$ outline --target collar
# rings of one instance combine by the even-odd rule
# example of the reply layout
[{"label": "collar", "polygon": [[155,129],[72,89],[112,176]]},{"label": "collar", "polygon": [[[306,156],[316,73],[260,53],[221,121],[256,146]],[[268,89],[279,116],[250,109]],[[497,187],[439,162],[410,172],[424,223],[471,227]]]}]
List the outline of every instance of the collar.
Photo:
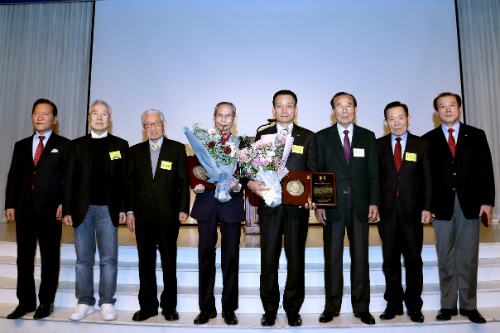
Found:
[{"label": "collar", "polygon": [[452,127],[449,127],[443,124],[441,124],[441,127],[444,132],[448,133],[448,129],[453,128],[456,133],[458,133],[460,126],[460,121]]},{"label": "collar", "polygon": [[277,132],[278,133],[282,132],[280,131],[284,129],[285,129],[285,128],[289,130],[290,134],[291,133],[293,129],[294,123],[292,122],[289,126],[285,127],[283,127],[277,123],[276,122]]},{"label": "collar", "polygon": [[[159,148],[163,147],[162,146],[162,145],[164,138],[162,135],[161,138],[155,143],[159,145],[158,149]],[[151,140],[147,140],[149,141],[150,148],[152,149],[152,145],[154,144]]]},{"label": "collar", "polygon": [[[407,141],[408,133],[409,132],[406,132],[402,135],[398,137],[401,138],[401,141],[405,142]],[[391,141],[395,141],[398,136],[396,136],[391,133]]]},{"label": "collar", "polygon": [[92,130],[91,133],[91,138],[95,139],[99,139],[104,138],[108,136],[108,131],[106,130],[102,135],[98,135],[93,132]]},{"label": "collar", "polygon": [[348,128],[345,128],[337,122],[337,128],[340,134],[343,135],[344,135],[344,130],[348,130],[349,132],[349,134],[353,134],[353,130],[354,126],[352,122]]},{"label": "collar", "polygon": [[[48,131],[47,133],[43,134],[44,138],[44,140],[48,140],[52,133],[52,130]],[[34,136],[34,140],[35,138],[38,142],[40,136],[43,136],[37,131],[36,131]]]}]

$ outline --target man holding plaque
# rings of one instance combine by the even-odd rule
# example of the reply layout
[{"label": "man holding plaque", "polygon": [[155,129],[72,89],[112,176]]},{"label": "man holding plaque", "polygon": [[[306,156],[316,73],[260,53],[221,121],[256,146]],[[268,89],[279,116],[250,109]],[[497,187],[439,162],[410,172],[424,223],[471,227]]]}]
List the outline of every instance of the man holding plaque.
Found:
[{"label": "man holding plaque", "polygon": [[[238,283],[239,261],[239,248],[241,232],[241,224],[245,219],[243,194],[242,187],[238,182],[231,180],[230,193],[232,197],[229,201],[222,203],[216,198],[214,189],[206,189],[203,184],[197,184],[193,190],[196,196],[190,216],[198,221],[199,240],[198,247],[199,275],[199,301],[200,313],[194,320],[194,324],[204,324],[218,315],[215,307],[214,288],[216,272],[215,262],[216,256],[216,247],[218,235],[216,226],[220,224],[221,242],[221,262],[223,278],[222,305],[222,316],[226,324],[235,325],[239,322],[234,312],[238,307]],[[230,129],[237,121],[235,105],[226,101],[217,104],[214,111],[213,120],[216,128],[226,137],[233,142],[238,141],[237,137],[230,133]]]},{"label": "man holding plaque", "polygon": [[[305,243],[308,231],[309,209],[309,203],[305,202],[304,207],[292,205],[282,204],[272,208],[265,205],[264,200],[260,199],[258,207],[259,220],[261,231],[261,267],[260,294],[265,312],[261,320],[262,326],[274,326],[280,300],[280,294],[278,282],[278,270],[283,236],[284,234],[284,246],[287,259],[287,276],[283,300],[283,305],[290,326],[301,326],[302,322],[299,312],[304,300],[305,292],[304,274],[305,270]],[[260,139],[262,135],[279,133],[283,130],[286,135],[294,138],[293,147],[286,164],[288,170],[316,172],[318,168],[317,155],[317,146],[314,133],[293,123],[298,111],[296,94],[288,90],[281,90],[274,94],[272,112],[276,122],[276,126],[269,127],[257,133],[256,141]],[[268,190],[264,182],[256,181],[249,181],[248,186],[253,192],[262,197],[262,191]]]},{"label": "man holding plaque", "polygon": [[[424,323],[424,317],[421,311],[423,302],[421,296],[423,284],[423,264],[421,256],[423,240],[423,224],[427,224],[432,220],[430,211],[432,190],[432,180],[428,142],[408,132],[408,127],[411,121],[407,106],[399,102],[392,102],[384,108],[384,124],[390,130],[389,134],[377,140],[381,190],[379,211],[381,220],[378,226],[380,236],[382,241],[383,259],[383,267],[386,283],[386,289],[384,297],[387,302],[387,307],[380,317],[385,320],[392,319],[397,315],[403,315],[403,300],[406,305],[408,315],[413,322]],[[401,261],[401,253],[404,257],[406,274],[406,291],[402,286]]]},{"label": "man holding plaque", "polygon": [[433,187],[432,200],[432,212],[436,219],[433,223],[436,239],[436,246],[439,262],[439,272],[441,295],[441,309],[435,319],[440,320],[449,320],[457,314],[457,302],[459,298],[460,314],[466,316],[474,323],[486,323],[485,319],[477,310],[477,284],[479,237],[481,217],[486,225],[492,220],[495,197],[495,186],[491,153],[484,131],[461,123],[459,120],[462,113],[461,99],[459,95],[447,92],[439,94],[434,100],[435,115],[442,121],[441,125],[423,136],[430,144],[431,163]]},{"label": "man holding plaque", "polygon": [[316,209],[316,218],[325,226],[323,231],[325,264],[325,308],[318,321],[325,323],[329,322],[340,313],[343,291],[343,241],[346,229],[349,240],[351,261],[351,301],[354,315],[366,324],[376,324],[373,316],[369,313],[370,291],[368,256],[368,238],[369,230],[368,223],[377,222],[378,218],[379,190],[380,189],[377,147],[374,133],[353,123],[354,118],[357,111],[357,103],[355,97],[349,93],[339,92],[331,100],[332,111],[336,117],[337,123],[330,127],[322,130],[316,134],[318,146],[319,172],[336,172],[337,198],[338,206],[334,208]]}]

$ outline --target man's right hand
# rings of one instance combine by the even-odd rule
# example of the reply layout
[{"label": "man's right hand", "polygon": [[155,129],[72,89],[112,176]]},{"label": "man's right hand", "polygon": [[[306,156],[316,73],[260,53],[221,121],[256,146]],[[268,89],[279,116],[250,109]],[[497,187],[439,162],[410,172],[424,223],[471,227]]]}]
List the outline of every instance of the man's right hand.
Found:
[{"label": "man's right hand", "polygon": [[203,184],[198,184],[193,188],[193,192],[197,194],[200,194],[204,192],[205,190],[205,188]]},{"label": "man's right hand", "polygon": [[73,225],[72,216],[70,215],[66,215],[65,217],[64,215],[63,221],[66,225],[71,226]]},{"label": "man's right hand", "polygon": [[127,215],[126,220],[127,226],[129,230],[129,231],[133,233],[135,229],[135,218],[133,213],[131,213]]},{"label": "man's right hand", "polygon": [[264,187],[266,186],[264,182],[260,181],[249,181],[247,185],[251,191],[260,197],[263,197],[262,191],[267,191],[271,188]]},{"label": "man's right hand", "polygon": [[316,217],[319,222],[324,225],[326,224],[326,213],[325,209],[323,209],[318,208],[315,212]]},{"label": "man's right hand", "polygon": [[11,208],[7,209],[6,208],[5,215],[6,217],[9,222],[13,222],[15,219],[15,209]]}]

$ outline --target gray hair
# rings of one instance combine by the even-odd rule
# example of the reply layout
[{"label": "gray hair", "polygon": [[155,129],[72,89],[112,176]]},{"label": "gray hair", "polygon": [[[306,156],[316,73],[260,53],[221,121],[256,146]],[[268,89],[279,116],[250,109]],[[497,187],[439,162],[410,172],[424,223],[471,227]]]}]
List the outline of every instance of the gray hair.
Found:
[{"label": "gray hair", "polygon": [[102,100],[96,100],[92,102],[89,108],[88,114],[90,115],[90,113],[92,109],[95,105],[100,104],[106,105],[109,111],[110,117],[112,112],[111,109],[111,107],[106,101]]},{"label": "gray hair", "polygon": [[214,109],[214,116],[218,115],[217,114],[217,110],[220,105],[228,105],[232,107],[233,109],[233,117],[236,117],[236,108],[234,104],[230,102],[221,102],[217,104]]},{"label": "gray hair", "polygon": [[144,119],[147,114],[156,113],[160,115],[162,121],[165,121],[165,118],[162,112],[158,110],[152,109],[150,109],[146,111],[141,115],[141,123],[144,124]]}]

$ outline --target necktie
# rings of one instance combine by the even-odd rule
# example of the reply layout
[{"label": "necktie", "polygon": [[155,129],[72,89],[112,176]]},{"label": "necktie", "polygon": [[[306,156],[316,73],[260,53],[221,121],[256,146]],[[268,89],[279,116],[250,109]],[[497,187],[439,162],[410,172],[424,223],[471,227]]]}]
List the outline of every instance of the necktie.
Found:
[{"label": "necktie", "polygon": [[157,150],[159,146],[159,144],[152,144],[152,146],[153,150]]},{"label": "necktie", "polygon": [[456,143],[455,142],[454,136],[452,134],[454,131],[455,130],[451,128],[449,129],[448,130],[449,134],[448,143],[449,146],[453,157],[455,156]]},{"label": "necktie", "polygon": [[[402,160],[402,148],[400,143],[401,139],[402,138],[396,138],[396,142],[397,140],[394,150],[394,158],[397,170],[399,172],[401,166]],[[399,196],[399,189],[397,188],[396,196]]]},{"label": "necktie", "polygon": [[349,131],[348,130],[344,130],[344,134],[345,134],[343,142],[343,148],[347,164],[349,164],[350,154],[350,144],[348,135]]},{"label": "necktie", "polygon": [[43,141],[45,137],[46,136],[39,136],[40,141],[39,142],[38,146],[37,146],[34,158],[34,165],[36,166],[39,160],[43,150]]}]

